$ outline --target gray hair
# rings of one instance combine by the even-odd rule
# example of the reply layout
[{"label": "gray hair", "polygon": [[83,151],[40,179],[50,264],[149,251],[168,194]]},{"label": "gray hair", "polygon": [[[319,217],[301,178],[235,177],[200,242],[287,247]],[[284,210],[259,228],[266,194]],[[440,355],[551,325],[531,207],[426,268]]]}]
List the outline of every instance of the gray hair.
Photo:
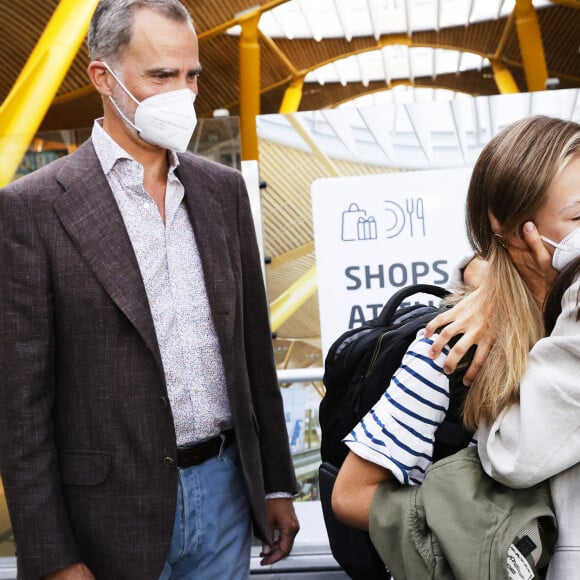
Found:
[{"label": "gray hair", "polygon": [[121,55],[123,48],[127,46],[131,40],[134,13],[137,9],[146,8],[153,10],[173,21],[193,25],[191,16],[180,0],[100,0],[91,21],[88,34],[89,55],[91,60],[106,60],[112,63],[117,61]]}]

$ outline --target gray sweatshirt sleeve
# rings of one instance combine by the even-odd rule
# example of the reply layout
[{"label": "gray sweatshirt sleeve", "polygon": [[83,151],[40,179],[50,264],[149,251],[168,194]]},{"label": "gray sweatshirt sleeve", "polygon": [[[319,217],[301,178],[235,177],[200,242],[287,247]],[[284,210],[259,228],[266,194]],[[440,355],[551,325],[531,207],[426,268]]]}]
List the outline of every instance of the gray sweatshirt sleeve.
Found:
[{"label": "gray sweatshirt sleeve", "polygon": [[575,283],[567,290],[562,300],[563,310],[551,335],[538,341],[529,354],[527,368],[521,383],[520,401],[502,413],[491,426],[482,425],[478,431],[478,448],[483,467],[487,473],[495,479],[512,487],[528,487],[565,470],[580,461],[580,322],[576,320],[578,311],[577,301],[580,283],[577,278]]}]

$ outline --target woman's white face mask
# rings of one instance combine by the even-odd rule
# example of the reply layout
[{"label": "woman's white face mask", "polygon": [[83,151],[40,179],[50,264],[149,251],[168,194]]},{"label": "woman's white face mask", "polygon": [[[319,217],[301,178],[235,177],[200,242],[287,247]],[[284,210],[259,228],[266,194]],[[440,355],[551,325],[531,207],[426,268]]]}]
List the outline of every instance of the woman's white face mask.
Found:
[{"label": "woman's white face mask", "polygon": [[562,269],[576,258],[580,256],[580,228],[576,228],[558,243],[556,243],[545,236],[541,236],[542,240],[555,248],[555,251],[552,258],[552,264],[554,268],[559,271]]},{"label": "woman's white face mask", "polygon": [[186,150],[195,129],[197,121],[194,105],[196,94],[188,88],[156,94],[139,102],[125,86],[104,60],[103,64],[115,79],[124,92],[138,105],[132,123],[115,102],[111,96],[108,97],[118,113],[126,123],[135,129],[143,140],[151,144],[167,149],[182,152]]}]

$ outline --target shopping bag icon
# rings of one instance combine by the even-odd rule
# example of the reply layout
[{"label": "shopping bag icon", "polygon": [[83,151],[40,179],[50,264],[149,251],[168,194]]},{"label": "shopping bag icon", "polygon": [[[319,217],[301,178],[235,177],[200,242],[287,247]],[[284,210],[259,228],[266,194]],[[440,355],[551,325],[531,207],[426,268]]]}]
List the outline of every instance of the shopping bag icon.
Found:
[{"label": "shopping bag icon", "polygon": [[368,218],[359,217],[357,224],[357,234],[358,240],[372,240],[377,239],[377,227],[375,218],[372,216]]},{"label": "shopping bag icon", "polygon": [[342,211],[342,228],[341,239],[344,241],[354,241],[359,239],[358,234],[358,222],[359,218],[366,219],[366,211],[360,209],[356,203],[351,203],[346,211]]}]

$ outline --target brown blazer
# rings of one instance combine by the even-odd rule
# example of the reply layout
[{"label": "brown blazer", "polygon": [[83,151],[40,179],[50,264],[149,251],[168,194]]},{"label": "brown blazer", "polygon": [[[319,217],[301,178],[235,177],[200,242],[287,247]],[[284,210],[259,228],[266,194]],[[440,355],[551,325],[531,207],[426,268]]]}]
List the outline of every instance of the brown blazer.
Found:
[{"label": "brown blazer", "polygon": [[[20,577],[34,579],[77,561],[84,561],[99,579],[157,579],[163,565],[173,528],[177,483],[177,471],[168,459],[176,456],[176,440],[159,349],[140,271],[118,207],[89,140],[74,153],[14,182],[0,192],[0,465],[16,543]],[[186,202],[203,264],[207,291],[222,352],[238,448],[252,508],[255,534],[262,540],[269,539],[264,494],[277,491],[296,492],[279,388],[276,379],[261,270],[245,186],[240,173],[188,154],[180,156],[179,178],[185,186]]]}]

